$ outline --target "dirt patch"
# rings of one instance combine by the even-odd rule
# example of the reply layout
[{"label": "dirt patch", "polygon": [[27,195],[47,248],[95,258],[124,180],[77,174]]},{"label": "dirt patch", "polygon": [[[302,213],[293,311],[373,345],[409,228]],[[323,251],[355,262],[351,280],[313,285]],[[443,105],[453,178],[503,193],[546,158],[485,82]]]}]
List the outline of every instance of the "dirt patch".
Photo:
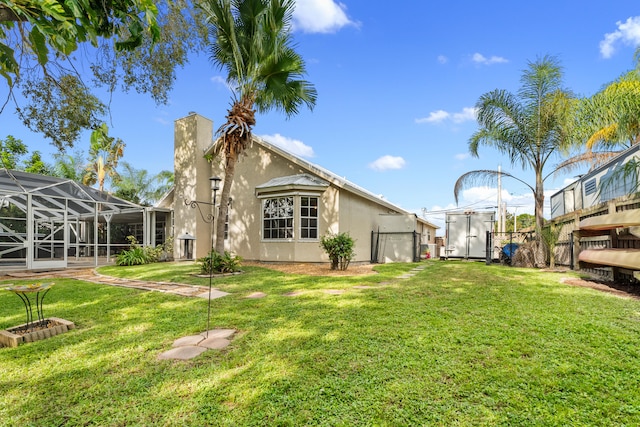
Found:
[{"label": "dirt patch", "polygon": [[593,279],[562,278],[560,282],[573,286],[587,287],[616,295],[624,298],[639,299],[640,301],[640,287],[632,285],[610,282],[606,282]]},{"label": "dirt patch", "polygon": [[290,274],[299,274],[317,276],[360,276],[376,274],[373,270],[374,264],[358,264],[350,265],[346,271],[331,270],[329,264],[309,263],[266,263],[260,262],[244,261],[242,265],[262,267]]}]

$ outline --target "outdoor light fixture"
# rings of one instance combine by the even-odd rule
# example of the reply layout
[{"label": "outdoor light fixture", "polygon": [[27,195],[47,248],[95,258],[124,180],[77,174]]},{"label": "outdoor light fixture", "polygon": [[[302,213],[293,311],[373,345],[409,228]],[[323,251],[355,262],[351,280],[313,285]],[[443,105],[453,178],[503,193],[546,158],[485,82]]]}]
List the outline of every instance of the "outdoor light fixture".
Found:
[{"label": "outdoor light fixture", "polygon": [[211,250],[209,256],[209,268],[210,272],[209,281],[208,308],[206,336],[208,339],[208,335],[210,328],[211,296],[212,286],[213,264],[214,245],[215,215],[215,211],[217,191],[220,189],[219,185],[221,178],[217,176],[210,177],[211,185],[213,193],[212,213],[211,220]]}]

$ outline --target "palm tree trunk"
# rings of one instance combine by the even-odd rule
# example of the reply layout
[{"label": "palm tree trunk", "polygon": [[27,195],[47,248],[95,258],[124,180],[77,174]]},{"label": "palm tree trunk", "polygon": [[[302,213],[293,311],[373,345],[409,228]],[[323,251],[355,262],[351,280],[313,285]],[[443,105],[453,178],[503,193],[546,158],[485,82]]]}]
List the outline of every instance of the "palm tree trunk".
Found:
[{"label": "palm tree trunk", "polygon": [[[225,174],[223,184],[222,191],[220,197],[220,206],[216,219],[215,250],[218,254],[223,254],[225,249],[224,240],[225,225],[228,212],[230,192],[235,172],[235,167],[237,160],[237,155],[231,154],[226,160]],[[215,205],[214,207],[214,214],[215,212]]]},{"label": "palm tree trunk", "polygon": [[546,264],[544,246],[542,242],[542,231],[544,224],[543,210],[544,202],[544,185],[542,177],[542,170],[536,171],[535,204],[536,240],[534,254],[534,260],[536,267],[543,268]]},{"label": "palm tree trunk", "polygon": [[544,225],[543,207],[544,205],[544,185],[541,171],[537,171],[536,173],[535,200],[535,213],[536,229],[536,233],[540,233]]}]

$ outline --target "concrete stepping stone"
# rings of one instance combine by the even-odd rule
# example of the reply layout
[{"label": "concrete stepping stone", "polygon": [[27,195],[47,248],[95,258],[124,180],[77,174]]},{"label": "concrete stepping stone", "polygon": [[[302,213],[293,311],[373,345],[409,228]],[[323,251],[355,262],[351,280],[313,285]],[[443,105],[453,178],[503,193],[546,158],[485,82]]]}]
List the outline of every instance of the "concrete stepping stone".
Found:
[{"label": "concrete stepping stone", "polygon": [[340,295],[344,293],[345,291],[346,290],[329,289],[328,290],[324,290],[323,292],[330,295]]},{"label": "concrete stepping stone", "polygon": [[162,353],[158,357],[158,359],[163,360],[175,359],[182,360],[187,360],[192,359],[196,357],[208,349],[200,346],[183,346],[181,347],[176,347],[172,349]]},{"label": "concrete stepping stone", "polygon": [[173,347],[192,346],[196,346],[200,344],[205,338],[204,336],[200,335],[191,335],[193,336],[188,336],[180,338],[174,341],[173,346]]},{"label": "concrete stepping stone", "polygon": [[267,296],[267,294],[262,292],[255,292],[251,294],[245,297],[248,298],[253,298],[251,299],[263,298]]},{"label": "concrete stepping stone", "polygon": [[215,329],[207,331],[206,331],[200,334],[201,337],[206,338],[229,338],[233,336],[236,332],[236,330],[232,329]]},{"label": "concrete stepping stone", "polygon": [[230,344],[230,340],[224,338],[210,337],[210,338],[204,340],[204,341],[200,342],[199,346],[208,349],[222,349],[226,347]]},{"label": "concrete stepping stone", "polygon": [[298,296],[303,294],[303,292],[299,291],[291,291],[293,292],[289,292],[282,295],[288,297],[293,297]]},{"label": "concrete stepping stone", "polygon": [[355,289],[371,289],[375,288],[375,287],[367,285],[357,285],[352,287]]}]

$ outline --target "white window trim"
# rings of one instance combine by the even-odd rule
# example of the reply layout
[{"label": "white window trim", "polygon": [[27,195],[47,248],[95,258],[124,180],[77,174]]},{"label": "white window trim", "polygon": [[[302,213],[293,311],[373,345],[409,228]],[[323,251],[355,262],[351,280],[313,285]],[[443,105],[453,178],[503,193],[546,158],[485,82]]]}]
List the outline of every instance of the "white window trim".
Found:
[{"label": "white window trim", "polygon": [[[320,241],[320,225],[322,202],[322,192],[304,191],[289,191],[285,192],[263,193],[255,196],[261,200],[260,207],[261,222],[260,225],[260,241],[263,243],[301,242],[301,243],[316,242]],[[294,209],[293,224],[293,238],[265,238],[264,233],[264,200],[267,199],[281,198],[282,197],[294,197],[293,205]],[[317,238],[301,238],[301,208],[301,197],[313,197],[318,199],[317,234]]]},{"label": "white window trim", "polygon": [[[318,195],[301,195],[297,197],[298,202],[298,209],[297,216],[299,220],[297,228],[300,237],[298,240],[302,242],[315,242],[319,241],[320,231],[320,222],[321,214],[320,216],[322,198]],[[313,198],[317,199],[317,216],[315,217],[316,221],[316,237],[312,237],[302,238],[302,217],[301,213],[302,205],[301,201],[302,197],[306,197]],[[294,198],[294,200],[294,206],[296,203]],[[294,228],[295,226],[295,218],[294,220]],[[311,216],[306,218],[312,218]]]}]

